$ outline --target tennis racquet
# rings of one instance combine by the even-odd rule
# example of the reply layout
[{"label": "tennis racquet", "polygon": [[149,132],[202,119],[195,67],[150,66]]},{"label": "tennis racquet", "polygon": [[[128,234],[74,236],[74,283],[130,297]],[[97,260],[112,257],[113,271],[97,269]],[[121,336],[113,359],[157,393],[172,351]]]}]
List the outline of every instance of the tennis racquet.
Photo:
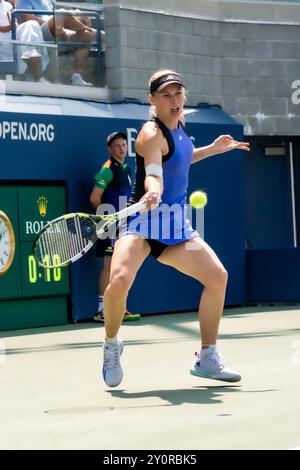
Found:
[{"label": "tennis racquet", "polygon": [[138,202],[116,213],[105,215],[94,215],[83,213],[74,213],[66,214],[48,223],[39,233],[34,243],[33,248],[34,257],[39,265],[48,268],[53,268],[66,266],[76,261],[89,251],[98,238],[102,238],[107,235],[108,230],[113,224],[139,212],[143,211],[146,207],[143,202]]}]

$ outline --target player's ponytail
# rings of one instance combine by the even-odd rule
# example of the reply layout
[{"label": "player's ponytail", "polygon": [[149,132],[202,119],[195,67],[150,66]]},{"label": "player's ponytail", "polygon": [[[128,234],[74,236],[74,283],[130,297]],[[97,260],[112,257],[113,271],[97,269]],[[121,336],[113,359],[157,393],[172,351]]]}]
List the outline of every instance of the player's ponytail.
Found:
[{"label": "player's ponytail", "polygon": [[157,115],[156,111],[156,107],[153,105],[151,105],[149,109],[148,118],[149,120],[153,120]]}]

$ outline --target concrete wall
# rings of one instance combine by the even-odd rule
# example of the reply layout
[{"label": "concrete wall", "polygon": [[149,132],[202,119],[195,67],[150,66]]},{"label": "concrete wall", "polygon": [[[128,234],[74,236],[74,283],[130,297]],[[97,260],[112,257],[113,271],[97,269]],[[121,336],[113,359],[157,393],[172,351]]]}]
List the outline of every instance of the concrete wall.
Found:
[{"label": "concrete wall", "polygon": [[300,127],[300,93],[296,93],[300,86],[300,2],[249,1],[173,0],[166,2],[159,0],[104,0],[107,37],[107,70],[108,86],[112,92],[113,99],[136,98],[143,102],[147,101],[147,82],[152,72],[161,67],[172,68],[183,74],[189,94],[188,105],[194,105],[202,101],[219,104],[232,116],[245,125],[245,135],[298,135]]}]

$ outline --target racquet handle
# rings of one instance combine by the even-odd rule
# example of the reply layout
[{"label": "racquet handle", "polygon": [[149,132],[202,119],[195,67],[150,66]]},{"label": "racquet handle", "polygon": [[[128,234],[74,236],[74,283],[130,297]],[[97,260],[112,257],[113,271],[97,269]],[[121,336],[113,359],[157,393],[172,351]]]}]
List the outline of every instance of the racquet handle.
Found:
[{"label": "racquet handle", "polygon": [[138,202],[138,203],[131,205],[120,211],[115,215],[117,215],[119,220],[128,217],[137,213],[137,212],[141,212],[145,210],[146,210],[146,205],[142,202]]}]

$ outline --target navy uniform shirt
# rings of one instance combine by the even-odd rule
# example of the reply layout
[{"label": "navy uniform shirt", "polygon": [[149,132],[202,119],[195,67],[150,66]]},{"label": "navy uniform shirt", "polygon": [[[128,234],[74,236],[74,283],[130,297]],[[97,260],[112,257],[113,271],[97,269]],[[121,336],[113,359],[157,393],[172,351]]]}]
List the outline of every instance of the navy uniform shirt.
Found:
[{"label": "navy uniform shirt", "polygon": [[100,168],[95,175],[95,185],[101,189],[104,189],[101,199],[101,204],[112,204],[117,212],[119,209],[119,196],[125,196],[128,200],[131,193],[131,173],[130,169],[126,163],[119,163],[114,157],[110,157]]}]

